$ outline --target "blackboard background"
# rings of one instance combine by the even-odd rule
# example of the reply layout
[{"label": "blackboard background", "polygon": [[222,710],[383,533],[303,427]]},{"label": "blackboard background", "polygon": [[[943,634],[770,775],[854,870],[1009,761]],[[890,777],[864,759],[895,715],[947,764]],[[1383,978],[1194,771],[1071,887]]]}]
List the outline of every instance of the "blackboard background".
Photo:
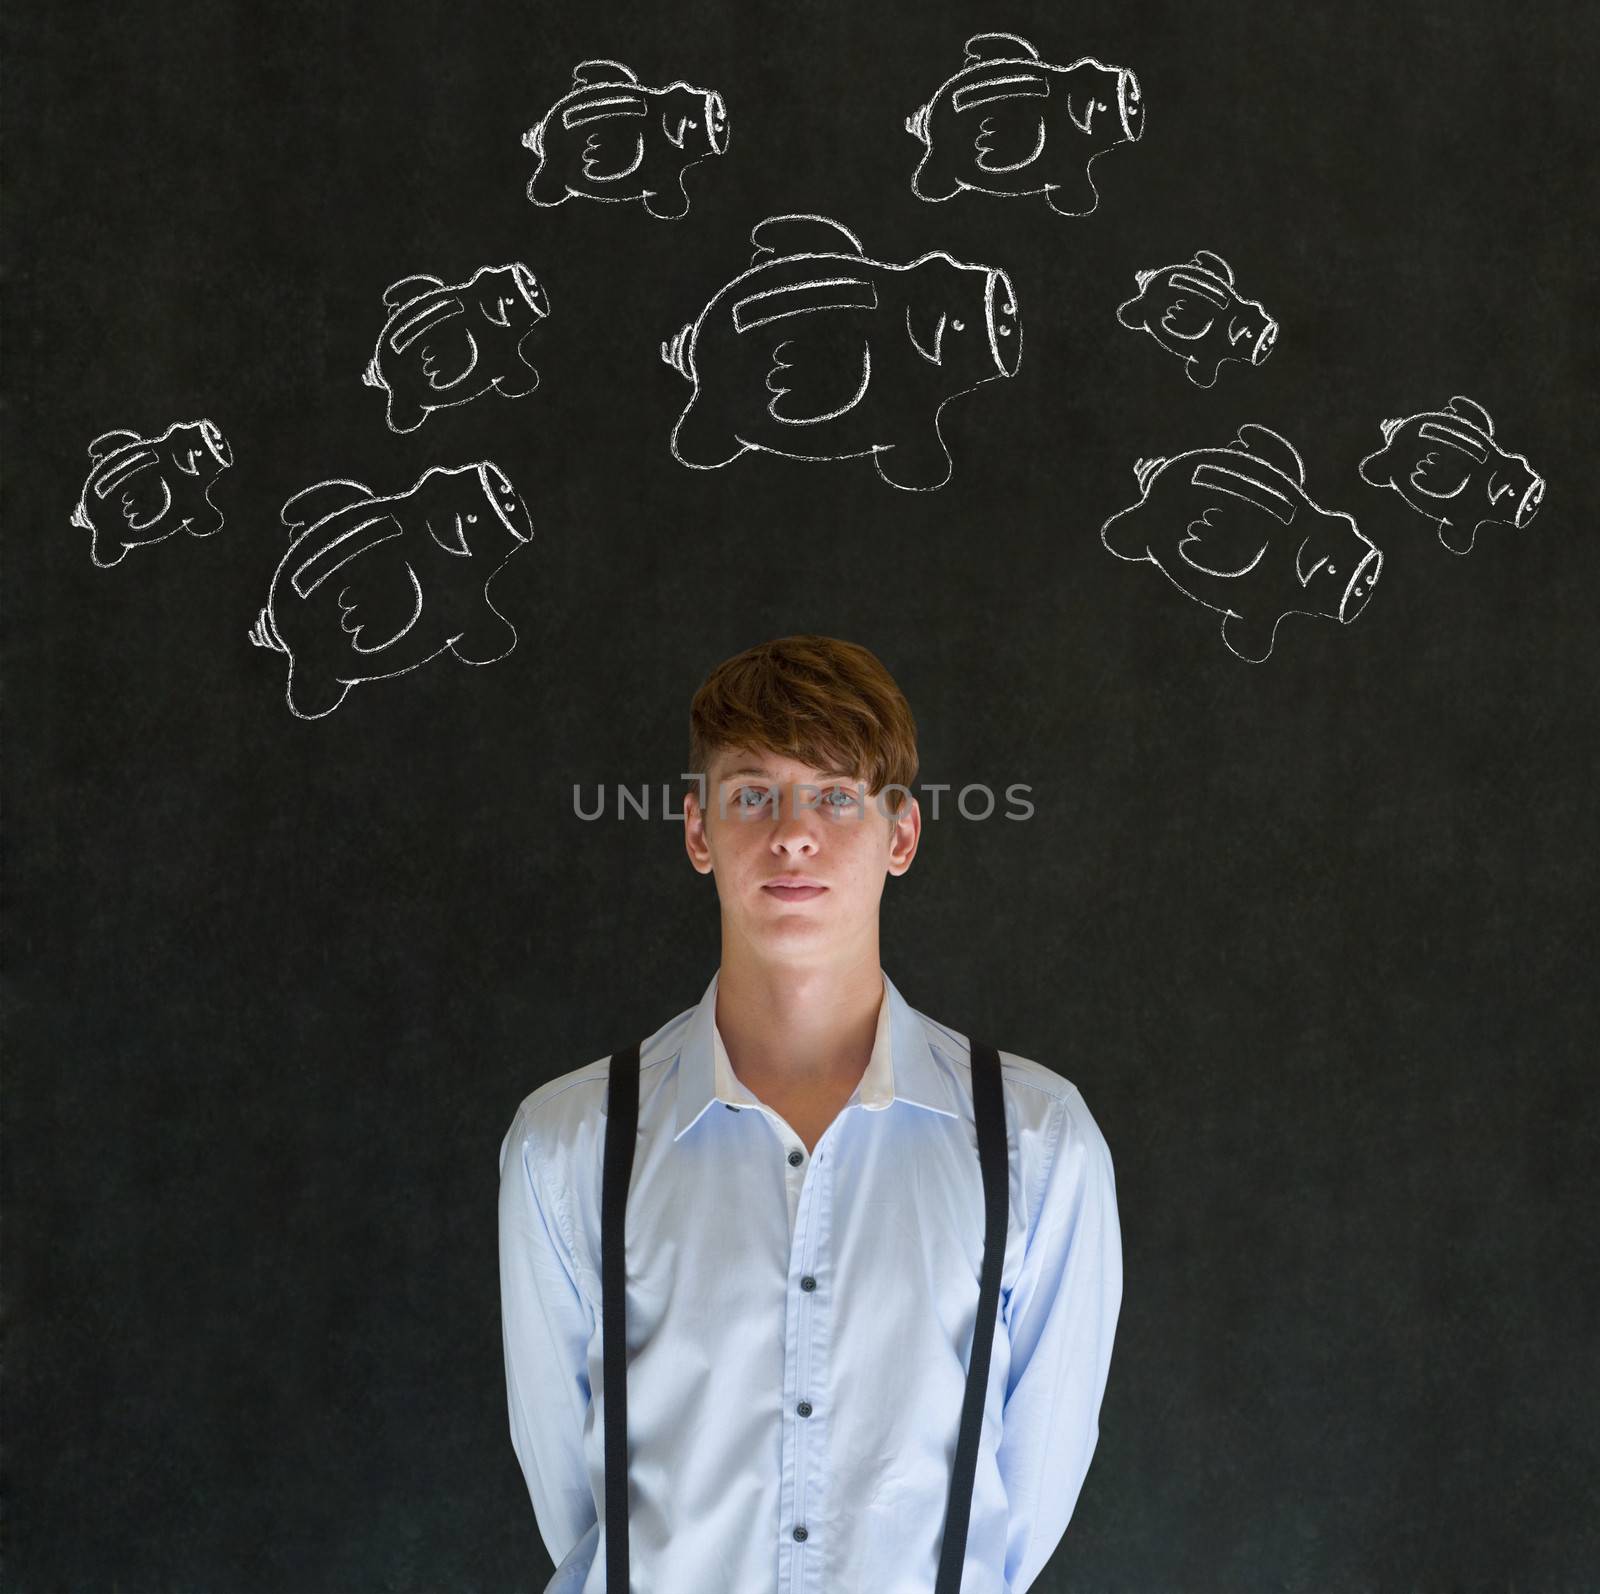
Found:
[{"label": "blackboard background", "polygon": [[[719,955],[714,885],[689,869],[675,823],[575,819],[572,787],[671,782],[684,766],[688,697],[713,664],[760,639],[814,629],[873,647],[918,714],[924,781],[1032,785],[1033,819],[928,822],[914,869],[885,890],[882,962],[916,1007],[1057,1069],[1082,1088],[1116,1159],[1127,1285],[1094,1464],[1042,1590],[1558,1590],[1599,1589],[1594,961],[1596,944],[1595,109],[1600,12],[1592,5],[505,5],[208,4],[10,6],[5,48],[5,1587],[9,1590],[538,1590],[549,1569],[507,1434],[495,1250],[496,1149],[519,1099],[543,1081],[649,1032],[699,997]],[[813,466],[760,456],[693,473],[666,446],[689,390],[656,349],[747,261],[750,226],[791,209],[835,215],[890,261],[938,248],[1010,271],[1026,331],[1022,370],[944,411],[955,477],[936,494],[896,492],[864,460]],[[322,721],[288,713],[282,660],[245,640],[284,546],[283,499],[328,476],[406,488],[425,464],[500,463],[530,505],[536,536],[493,588],[521,640],[493,667],[437,663],[354,691]],[[1353,513],[1387,557],[1377,594],[1352,626],[1291,616],[1263,666],[1230,655],[1212,615],[1099,545],[1100,522],[1134,498],[1133,459],[1224,441],[1255,419],[1298,445],[1317,501]],[[1057,62],[1091,54],[1137,71],[1149,105],[1146,137],[1097,161],[1098,212],[1066,220],[1037,199],[917,202],[904,119],[956,66],[971,32],[1020,30]],[[692,168],[687,218],[655,221],[637,205],[530,206],[522,136],[590,55],[721,89],[731,113],[728,155]],[[518,258],[550,291],[535,395],[442,411],[402,438],[361,380],[391,280]],[[1488,527],[1465,559],[1354,470],[1385,418],[1436,406],[1469,394],[1550,484],[1531,528]],[[102,571],[69,521],[99,432],[214,418],[237,458],[215,488],[226,530],[140,549]],[[1227,366],[1209,392],[1113,315],[1135,272],[1204,248],[1221,252],[1284,328],[1264,367]]]}]

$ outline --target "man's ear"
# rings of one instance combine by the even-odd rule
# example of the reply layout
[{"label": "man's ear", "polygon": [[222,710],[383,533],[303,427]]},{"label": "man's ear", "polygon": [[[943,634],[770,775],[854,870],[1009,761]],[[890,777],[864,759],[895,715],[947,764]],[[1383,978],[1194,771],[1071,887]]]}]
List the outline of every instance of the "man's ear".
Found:
[{"label": "man's ear", "polygon": [[694,868],[703,875],[712,871],[710,851],[705,832],[705,817],[699,803],[697,793],[691,790],[685,794],[682,804],[684,816],[684,837],[686,851]]},{"label": "man's ear", "polygon": [[899,813],[891,818],[889,874],[900,875],[908,870],[918,848],[921,826],[920,807],[915,796],[908,796]]}]

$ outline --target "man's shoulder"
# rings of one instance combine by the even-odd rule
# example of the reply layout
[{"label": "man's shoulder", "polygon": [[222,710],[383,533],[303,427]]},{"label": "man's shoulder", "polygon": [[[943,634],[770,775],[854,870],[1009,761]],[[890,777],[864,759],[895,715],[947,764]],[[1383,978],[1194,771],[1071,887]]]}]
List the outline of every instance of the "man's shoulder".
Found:
[{"label": "man's shoulder", "polygon": [[[996,1046],[1001,1066],[1003,1084],[1010,1091],[1020,1090],[1037,1092],[1053,1100],[1063,1100],[1078,1093],[1076,1084],[1056,1069],[1022,1054]],[[913,1009],[922,1025],[925,1037],[933,1051],[959,1070],[964,1080],[970,1079],[972,1037]]]},{"label": "man's shoulder", "polygon": [[[541,1083],[520,1101],[506,1138],[536,1137],[550,1145],[571,1139],[571,1132],[581,1123],[595,1121],[602,1112],[609,1085],[612,1054],[608,1052]],[[640,1044],[641,1071],[675,1057],[694,1007],[681,1011]]]},{"label": "man's shoulder", "polygon": [[[1001,1065],[1002,1087],[1008,1106],[1008,1116],[1020,1137],[1052,1145],[1067,1141],[1102,1148],[1110,1156],[1104,1137],[1077,1083],[1055,1067],[1020,1053],[996,1046]],[[922,1024],[931,1049],[956,1075],[967,1100],[971,1091],[971,1037],[913,1009]]]}]

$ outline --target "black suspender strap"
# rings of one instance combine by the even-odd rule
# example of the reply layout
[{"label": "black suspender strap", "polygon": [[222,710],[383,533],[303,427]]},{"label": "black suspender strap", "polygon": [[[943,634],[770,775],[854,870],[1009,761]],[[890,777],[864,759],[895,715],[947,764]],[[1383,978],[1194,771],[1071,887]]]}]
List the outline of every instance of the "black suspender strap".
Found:
[{"label": "black suspender strap", "polygon": [[973,1038],[971,1052],[976,1133],[985,1205],[985,1235],[978,1308],[966,1381],[935,1594],[957,1594],[961,1583],[982,1419],[984,1411],[1007,1232],[1009,1170],[1000,1060],[996,1049]]},{"label": "black suspender strap", "polygon": [[[611,1056],[602,1182],[602,1304],[607,1594],[629,1594],[627,1410],[626,1406],[625,1215],[637,1134],[640,1048],[638,1043]],[[994,1047],[971,1040],[975,1125],[985,1207],[985,1233],[978,1306],[944,1526],[935,1594],[958,1594],[964,1561],[981,1426],[984,1412],[1008,1224],[1009,1161],[999,1054]]]},{"label": "black suspender strap", "polygon": [[640,1047],[638,1043],[612,1056],[608,1084],[608,1117],[604,1140],[602,1198],[602,1306],[607,1594],[629,1594],[627,1410],[626,1377],[625,1211],[634,1157],[637,1130]]}]

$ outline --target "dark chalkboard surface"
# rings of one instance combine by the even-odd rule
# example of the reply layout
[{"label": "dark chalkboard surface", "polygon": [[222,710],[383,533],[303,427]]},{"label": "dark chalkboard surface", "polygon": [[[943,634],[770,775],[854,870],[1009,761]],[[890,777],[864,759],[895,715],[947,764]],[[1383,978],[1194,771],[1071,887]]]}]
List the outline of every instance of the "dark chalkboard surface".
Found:
[{"label": "dark chalkboard surface", "polygon": [[[14,1591],[539,1590],[550,1572],[507,1434],[495,1249],[496,1149],[519,1100],[541,1082],[647,1034],[699,998],[719,956],[714,885],[690,869],[658,795],[684,769],[688,698],[714,663],[765,638],[813,630],[872,647],[918,715],[924,782],[951,784],[912,871],[886,891],[882,962],[915,1007],[1057,1069],[1081,1088],[1115,1156],[1127,1284],[1097,1454],[1042,1589],[1570,1592],[1598,1588],[1596,841],[1596,82],[1600,15],[1591,5],[541,5],[212,4],[10,6],[5,39],[5,1588]],[[947,483],[893,486],[871,456],[811,462],[763,452],[692,470],[671,449],[691,389],[672,341],[750,261],[752,228],[784,212],[832,217],[882,266],[939,251],[1007,274],[1026,346],[1017,367],[941,410]],[[340,528],[414,538],[420,476],[493,462],[528,516],[487,593],[515,642],[362,682],[315,718],[291,711],[286,655],[251,641],[272,595],[310,625],[305,650],[339,643],[337,611],[285,596],[286,500],[324,482]],[[1089,56],[1137,75],[1143,132],[1093,160],[1093,210],[1065,216],[1045,193],[919,198],[913,114],[961,67],[967,37],[1012,30],[1060,66]],[[1349,516],[1383,563],[1357,614],[1287,613],[1257,660],[1229,645],[1218,605],[1172,578],[1190,520],[1220,527],[1222,564],[1260,528],[1272,582],[1305,581],[1259,471],[1254,491],[1163,510],[1166,566],[1113,556],[1101,528],[1142,501],[1135,464],[1226,447],[1253,424],[1292,444],[1312,516]],[[531,204],[528,132],[596,58],[723,96],[727,148],[688,167],[676,220],[632,201]],[[520,262],[549,308],[526,344],[505,319],[483,358],[537,366],[538,386],[415,414],[363,379],[412,276],[448,290]],[[1484,408],[1495,433],[1433,487],[1505,512],[1460,553],[1401,492],[1362,477],[1385,423],[1442,413],[1458,395]],[[1201,252],[1230,269],[1247,352],[1271,317],[1275,342],[1196,381],[1180,341],[1117,318],[1149,273]],[[95,502],[192,524],[100,565],[79,522],[96,439],[154,454]],[[964,819],[952,796],[966,784],[1030,787],[1030,818]],[[576,817],[573,788],[653,791],[652,820]],[[893,390],[918,428],[932,407],[914,386]],[[484,559],[461,594],[483,621]]]}]

